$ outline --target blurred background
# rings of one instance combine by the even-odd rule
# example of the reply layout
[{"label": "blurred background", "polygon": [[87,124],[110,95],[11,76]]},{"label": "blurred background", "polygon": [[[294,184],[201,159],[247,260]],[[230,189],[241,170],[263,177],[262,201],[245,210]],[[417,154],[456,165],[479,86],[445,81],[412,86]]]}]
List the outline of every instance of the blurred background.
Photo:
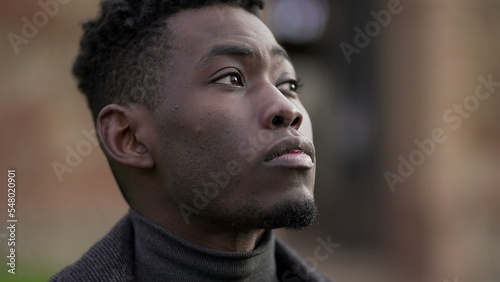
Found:
[{"label": "blurred background", "polygon": [[[490,0],[382,0],[276,0],[268,2],[262,17],[291,55],[299,74],[305,82],[302,98],[313,120],[318,158],[316,196],[321,214],[319,225],[300,232],[280,232],[281,236],[296,248],[309,263],[337,282],[376,282],[380,281],[431,282],[500,281],[500,89],[500,1]],[[108,231],[128,211],[102,152],[93,142],[91,116],[70,72],[81,34],[80,24],[96,16],[99,0],[77,1],[59,0],[58,11],[48,16],[37,1],[20,0],[14,1],[0,0],[0,127],[2,133],[0,151],[1,173],[0,210],[0,281],[47,281],[51,275],[78,258]],[[17,191],[17,263],[15,276],[7,273],[7,169],[16,169]],[[322,239],[340,244],[326,260],[314,257],[314,250]],[[75,151],[83,153],[69,159],[74,165],[58,177],[53,166],[66,165],[68,155]],[[27,21],[37,24],[34,30],[23,29]]]}]

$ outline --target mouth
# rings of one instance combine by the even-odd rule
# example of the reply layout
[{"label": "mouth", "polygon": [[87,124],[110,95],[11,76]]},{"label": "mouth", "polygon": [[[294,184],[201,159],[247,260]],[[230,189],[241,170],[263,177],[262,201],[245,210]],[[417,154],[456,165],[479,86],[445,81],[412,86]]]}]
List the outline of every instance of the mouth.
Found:
[{"label": "mouth", "polygon": [[264,164],[268,166],[272,166],[290,168],[296,168],[309,169],[314,167],[315,155],[314,145],[306,137],[294,137],[280,140],[274,145],[270,149],[265,156],[264,160]]}]

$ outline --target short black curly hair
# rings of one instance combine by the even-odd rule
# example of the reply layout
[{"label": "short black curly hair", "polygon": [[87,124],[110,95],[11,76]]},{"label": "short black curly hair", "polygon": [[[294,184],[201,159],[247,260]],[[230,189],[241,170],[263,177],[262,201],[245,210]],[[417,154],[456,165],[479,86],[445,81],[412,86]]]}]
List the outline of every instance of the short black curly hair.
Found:
[{"label": "short black curly hair", "polygon": [[95,121],[102,108],[108,104],[129,102],[142,103],[152,111],[158,101],[159,93],[163,90],[159,88],[162,75],[168,66],[165,51],[170,47],[169,38],[170,34],[165,20],[171,15],[180,11],[218,4],[225,4],[243,8],[254,14],[263,7],[263,2],[258,0],[102,0],[100,14],[96,19],[83,24],[84,33],[80,45],[80,52],[73,67],[73,73],[79,81],[78,87],[86,96]]}]

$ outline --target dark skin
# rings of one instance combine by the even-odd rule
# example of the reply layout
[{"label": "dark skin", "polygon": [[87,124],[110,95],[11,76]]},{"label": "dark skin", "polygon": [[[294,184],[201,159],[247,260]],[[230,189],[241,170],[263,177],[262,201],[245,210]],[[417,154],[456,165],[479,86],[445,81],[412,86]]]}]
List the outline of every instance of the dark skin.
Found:
[{"label": "dark skin", "polygon": [[[313,201],[315,160],[310,119],[298,96],[295,70],[283,49],[279,46],[271,32],[256,16],[240,8],[222,5],[180,12],[166,19],[171,32],[173,49],[167,50],[171,60],[161,104],[152,112],[140,104],[112,104],[103,108],[97,120],[98,133],[116,176],[123,187],[130,206],[144,216],[174,233],[199,245],[221,251],[240,252],[253,250],[266,228],[287,227],[283,226],[268,227],[265,220],[277,214],[279,206]],[[215,183],[210,173],[229,176],[212,196],[207,205],[197,209],[199,213],[190,215],[188,224],[180,209],[181,204],[192,206],[196,193]]]}]

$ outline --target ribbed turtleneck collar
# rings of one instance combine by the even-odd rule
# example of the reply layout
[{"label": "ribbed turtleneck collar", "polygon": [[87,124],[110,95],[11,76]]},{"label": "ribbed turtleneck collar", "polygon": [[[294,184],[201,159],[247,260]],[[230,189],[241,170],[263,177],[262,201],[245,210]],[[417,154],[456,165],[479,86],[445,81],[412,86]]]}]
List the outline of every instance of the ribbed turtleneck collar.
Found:
[{"label": "ribbed turtleneck collar", "polygon": [[261,241],[255,250],[248,252],[223,252],[203,247],[190,242],[176,235],[139,214],[133,210],[130,210],[135,236],[135,259],[134,272],[136,276],[136,281],[229,281],[277,281],[275,254],[275,240],[274,233],[270,230],[266,231]]}]

